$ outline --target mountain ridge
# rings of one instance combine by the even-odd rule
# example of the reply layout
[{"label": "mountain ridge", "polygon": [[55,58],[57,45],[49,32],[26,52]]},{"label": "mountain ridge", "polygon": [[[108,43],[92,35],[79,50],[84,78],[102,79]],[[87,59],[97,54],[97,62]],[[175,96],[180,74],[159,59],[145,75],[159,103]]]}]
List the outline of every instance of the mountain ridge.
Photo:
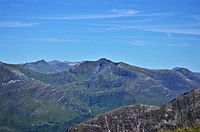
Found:
[{"label": "mountain ridge", "polygon": [[[180,67],[177,66],[173,68],[163,68],[165,69],[161,68],[148,68],[142,67],[138,65],[131,64],[121,61],[119,61],[115,62],[109,59],[105,58],[100,58],[96,60],[90,60],[74,61],[65,61],[67,60],[62,61],[53,59],[55,60],[48,60],[48,61],[44,59],[36,60],[37,61],[32,61],[21,63],[12,63],[1,61],[0,62],[0,63],[4,63],[18,65],[22,65],[32,63],[36,63],[41,62],[50,63],[54,62],[63,63],[68,63],[73,65],[80,64],[86,61],[93,62],[103,60],[105,60],[118,64],[122,63],[120,64],[127,64],[132,66],[136,68],[140,68],[148,70],[173,70],[180,69],[184,68],[182,69],[187,69],[187,70],[190,68]],[[192,71],[198,74],[200,74],[200,72],[198,71]]]},{"label": "mountain ridge", "polygon": [[[75,124],[79,123],[88,118],[114,109],[123,106],[140,103],[159,106],[171,100],[181,94],[200,86],[199,76],[190,71],[180,70],[181,71],[173,70],[154,70],[137,67],[121,62],[113,62],[104,58],[96,61],[85,61],[77,65],[71,67],[64,71],[53,73],[44,73],[36,71],[28,67],[22,65],[1,63],[0,66],[0,93],[3,98],[4,102],[0,102],[2,112],[0,112],[5,117],[0,120],[4,127],[10,127],[10,118],[14,123],[14,128],[22,131],[26,129],[37,130],[45,130],[52,131],[58,128],[61,130],[65,130]],[[16,125],[18,121],[14,118],[20,116],[19,108],[29,115],[26,119],[30,121],[30,122],[25,123],[25,118],[20,122],[24,122],[24,126],[21,124]],[[34,105],[32,106],[24,100],[30,97],[34,97],[30,101]],[[12,107],[13,103],[18,104],[22,103],[25,107]],[[36,64],[48,64],[46,61],[42,60]],[[46,116],[48,112],[51,112],[50,117]],[[19,97],[15,96],[15,92],[19,94]],[[12,115],[10,112],[11,107],[13,109]],[[9,98],[11,94],[15,98]],[[52,113],[58,113],[57,117]],[[67,113],[64,117],[62,113]],[[34,127],[30,125],[34,123]],[[69,112],[72,113],[70,117]],[[6,117],[5,115],[10,115]],[[33,116],[34,118],[32,123]]]},{"label": "mountain ridge", "polygon": [[72,67],[77,66],[75,65],[79,65],[84,62],[77,62],[59,61],[58,60],[48,61],[48,62],[43,59],[41,60],[39,60],[35,62],[28,62],[30,63],[20,64],[24,67],[28,69],[30,69],[34,71],[42,73],[51,74],[65,71]]}]

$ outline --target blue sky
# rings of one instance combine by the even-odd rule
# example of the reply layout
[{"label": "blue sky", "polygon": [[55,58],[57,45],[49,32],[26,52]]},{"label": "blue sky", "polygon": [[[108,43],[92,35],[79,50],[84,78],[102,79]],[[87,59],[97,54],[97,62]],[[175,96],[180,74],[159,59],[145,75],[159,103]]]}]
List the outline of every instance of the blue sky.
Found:
[{"label": "blue sky", "polygon": [[130,64],[153,69],[180,67],[185,67],[191,70],[200,72],[200,0],[112,0],[75,0],[71,1],[67,0],[0,0],[0,61],[11,63],[22,63],[44,59],[48,61],[52,60],[71,61],[94,60],[104,57],[114,61],[122,61]]}]

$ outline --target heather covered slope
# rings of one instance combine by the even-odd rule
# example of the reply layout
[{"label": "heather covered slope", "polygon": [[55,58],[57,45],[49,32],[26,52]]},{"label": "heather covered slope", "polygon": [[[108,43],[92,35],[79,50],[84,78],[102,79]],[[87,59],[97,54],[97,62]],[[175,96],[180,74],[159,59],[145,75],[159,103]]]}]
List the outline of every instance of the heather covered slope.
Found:
[{"label": "heather covered slope", "polygon": [[172,101],[163,106],[159,108],[155,106],[145,105],[139,104],[141,105],[134,105],[122,107],[118,109],[116,109],[110,112],[97,116],[82,123],[68,130],[71,132],[76,131],[87,132],[91,132],[96,131],[94,132],[115,131],[132,131],[137,132],[144,131],[153,132],[161,130],[171,130],[179,128],[184,128],[193,127],[198,124],[200,124],[200,88],[199,88],[187,93],[186,93],[178,97]]}]

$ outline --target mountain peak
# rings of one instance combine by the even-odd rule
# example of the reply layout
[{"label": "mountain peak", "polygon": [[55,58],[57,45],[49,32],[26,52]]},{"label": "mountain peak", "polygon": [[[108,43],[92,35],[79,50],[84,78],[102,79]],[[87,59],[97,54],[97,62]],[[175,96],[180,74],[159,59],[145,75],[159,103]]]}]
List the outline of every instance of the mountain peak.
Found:
[{"label": "mountain peak", "polygon": [[193,73],[191,71],[186,68],[183,68],[177,67],[171,70],[182,73],[184,75],[191,75]]},{"label": "mountain peak", "polygon": [[97,61],[98,62],[104,63],[108,62],[112,62],[112,61],[105,58],[102,58]]},{"label": "mountain peak", "polygon": [[42,60],[38,60],[36,63],[36,64],[41,63],[47,63],[43,58]]},{"label": "mountain peak", "polygon": [[182,70],[189,70],[186,68],[180,67],[176,67],[171,70],[177,71]]}]

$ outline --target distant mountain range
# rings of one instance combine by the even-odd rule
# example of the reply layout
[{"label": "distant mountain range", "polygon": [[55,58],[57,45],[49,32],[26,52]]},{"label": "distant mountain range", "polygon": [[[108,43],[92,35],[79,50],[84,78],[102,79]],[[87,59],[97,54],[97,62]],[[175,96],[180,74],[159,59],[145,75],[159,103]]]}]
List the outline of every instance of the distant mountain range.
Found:
[{"label": "distant mountain range", "polygon": [[121,62],[113,62],[104,58],[97,61],[69,62],[52,61],[48,62],[42,60],[35,62],[20,64],[8,64],[1,62],[0,65],[0,111],[0,130],[16,131],[64,131],[68,128],[88,118],[114,109],[126,105],[136,104],[140,103],[160,106],[173,99],[179,95],[192,90],[195,88],[200,87],[200,78],[199,73],[195,73],[185,68],[177,68],[170,70],[154,70],[137,67]]},{"label": "distant mountain range", "polygon": [[63,62],[55,60],[48,62],[47,62],[44,60],[40,60],[36,62],[26,63],[21,65],[24,67],[30,69],[37,72],[50,74],[51,73],[55,73],[65,71],[74,66],[80,65],[83,62],[69,62],[65,61]]}]

